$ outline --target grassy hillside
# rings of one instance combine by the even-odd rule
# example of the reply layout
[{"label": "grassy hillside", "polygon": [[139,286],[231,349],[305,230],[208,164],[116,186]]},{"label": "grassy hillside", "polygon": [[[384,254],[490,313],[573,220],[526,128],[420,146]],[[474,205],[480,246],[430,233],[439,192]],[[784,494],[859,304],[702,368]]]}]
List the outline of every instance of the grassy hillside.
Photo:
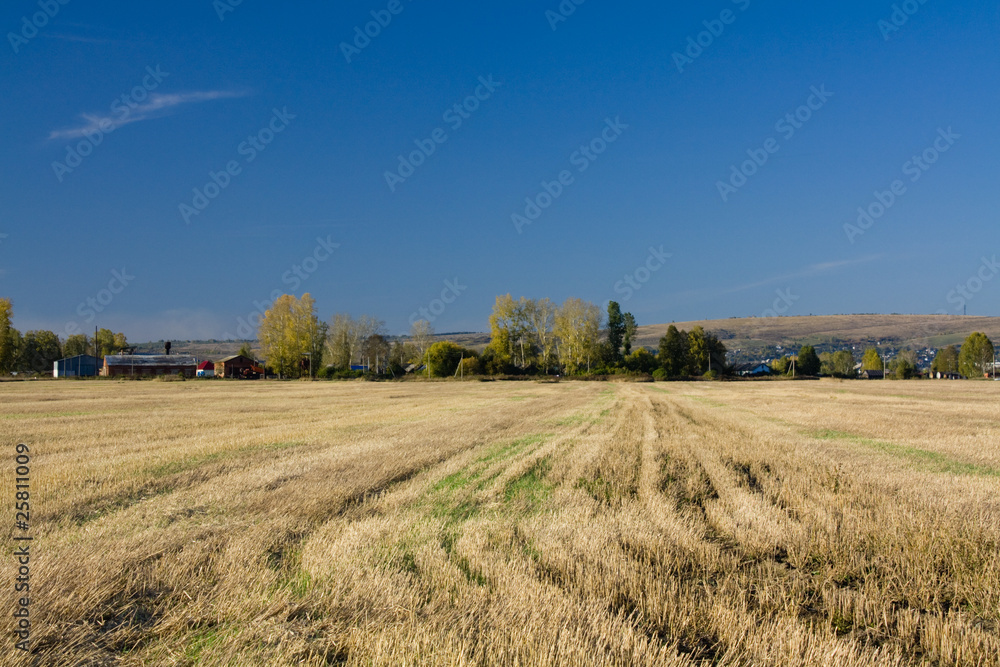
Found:
[{"label": "grassy hillside", "polygon": [[[697,325],[720,336],[730,350],[764,348],[780,345],[787,347],[805,344],[838,346],[876,344],[893,347],[938,347],[960,343],[973,331],[984,331],[992,340],[1000,340],[1000,317],[974,317],[927,315],[838,315],[770,318],[739,318],[674,323],[679,328],[689,330]],[[655,347],[669,324],[640,326],[638,340],[640,345]]]}]

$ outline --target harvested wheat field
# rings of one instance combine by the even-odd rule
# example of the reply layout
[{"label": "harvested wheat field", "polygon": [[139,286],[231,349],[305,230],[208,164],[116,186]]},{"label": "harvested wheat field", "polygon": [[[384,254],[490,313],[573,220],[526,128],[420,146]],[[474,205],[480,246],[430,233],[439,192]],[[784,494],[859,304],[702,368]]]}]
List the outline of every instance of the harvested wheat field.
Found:
[{"label": "harvested wheat field", "polygon": [[[3,613],[4,664],[85,665],[996,665],[1000,648],[1000,386],[986,382],[558,383],[257,383],[49,382],[0,384],[0,416],[6,454],[0,489],[13,521],[14,445],[21,441],[31,448],[31,612],[33,657],[13,651],[13,617]],[[13,605],[15,531],[4,530],[4,609]]]}]

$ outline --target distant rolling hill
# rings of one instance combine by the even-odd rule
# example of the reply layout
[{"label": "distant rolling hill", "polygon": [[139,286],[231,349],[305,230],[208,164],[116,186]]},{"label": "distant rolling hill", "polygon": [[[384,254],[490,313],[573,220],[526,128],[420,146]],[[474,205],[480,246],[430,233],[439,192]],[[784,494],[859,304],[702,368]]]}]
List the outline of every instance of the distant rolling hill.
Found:
[{"label": "distant rolling hill", "polygon": [[[688,330],[699,325],[723,339],[728,349],[761,349],[778,346],[791,347],[807,344],[818,346],[878,345],[892,347],[934,348],[961,343],[971,332],[982,331],[995,341],[1000,341],[1000,317],[972,317],[941,315],[837,315],[767,318],[740,318],[674,323],[678,328]],[[655,347],[669,324],[639,326],[638,344],[649,347]]]}]

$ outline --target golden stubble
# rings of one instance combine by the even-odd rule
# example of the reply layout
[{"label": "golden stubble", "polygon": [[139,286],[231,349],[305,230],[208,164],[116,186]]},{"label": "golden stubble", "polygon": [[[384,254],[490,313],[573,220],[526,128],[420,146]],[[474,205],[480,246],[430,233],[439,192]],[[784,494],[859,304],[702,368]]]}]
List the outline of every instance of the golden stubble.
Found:
[{"label": "golden stubble", "polygon": [[[1000,655],[1000,409],[1000,387],[989,383],[863,382],[605,384],[579,382],[301,383],[13,382],[0,385],[0,417],[7,446],[21,441],[32,447],[32,638],[37,664],[210,665],[454,665],[763,665],[989,665]],[[13,496],[13,465],[0,470],[2,498]],[[3,664],[32,664],[5,648]],[[0,566],[3,581],[13,580],[10,556]],[[10,638],[13,618],[5,614],[0,630]],[[9,532],[2,537],[7,555],[14,549]]]}]

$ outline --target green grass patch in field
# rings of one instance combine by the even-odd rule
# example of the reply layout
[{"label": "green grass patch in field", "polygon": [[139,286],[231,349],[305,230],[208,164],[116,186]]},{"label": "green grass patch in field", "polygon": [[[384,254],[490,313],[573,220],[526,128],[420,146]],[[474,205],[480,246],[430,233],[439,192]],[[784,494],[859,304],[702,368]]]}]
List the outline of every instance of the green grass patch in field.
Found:
[{"label": "green grass patch in field", "polygon": [[936,472],[962,475],[1000,476],[1000,470],[987,466],[959,461],[938,452],[867,438],[846,432],[829,429],[813,432],[813,437],[823,440],[843,440],[862,445],[895,457],[906,459],[922,468]]},{"label": "green grass patch in field", "polygon": [[229,450],[223,450],[198,456],[191,456],[166,462],[149,468],[145,470],[146,474],[156,479],[182,473],[218,461],[238,458],[242,455],[270,451],[280,451],[305,444],[304,442],[288,442],[268,443],[260,445],[255,445]]},{"label": "green grass patch in field", "polygon": [[478,478],[480,474],[470,472],[467,468],[447,476],[435,484],[431,489],[435,492],[443,491],[452,492],[465,488],[470,483]]},{"label": "green grass patch in field", "polygon": [[430,509],[431,515],[439,519],[444,519],[448,525],[464,523],[479,514],[479,505],[475,500],[468,499],[455,502],[450,499],[444,499],[431,504]]},{"label": "green grass patch in field", "polygon": [[491,464],[497,461],[510,458],[530,446],[540,444],[551,436],[548,434],[537,434],[518,439],[512,442],[493,447],[482,457],[477,459],[476,463]]},{"label": "green grass patch in field", "polygon": [[588,418],[581,414],[578,414],[558,419],[552,421],[553,424],[559,426],[571,426],[580,425],[588,421]]},{"label": "green grass patch in field", "polygon": [[431,511],[434,516],[446,519],[450,522],[460,522],[472,517],[478,512],[478,505],[470,500],[457,501],[456,496],[476,482],[475,490],[482,490],[502,473],[503,465],[497,465],[542,443],[550,436],[546,434],[537,434],[494,446],[470,465],[443,478],[431,487]]},{"label": "green grass patch in field", "polygon": [[532,511],[537,509],[552,493],[553,487],[545,478],[551,467],[551,460],[547,457],[537,462],[525,473],[520,477],[508,482],[504,492],[504,496],[507,503],[516,502],[525,502]]},{"label": "green grass patch in field", "polygon": [[212,625],[196,632],[190,639],[184,654],[185,658],[193,664],[197,664],[201,657],[202,652],[212,648],[218,644],[233,631],[223,626]]},{"label": "green grass patch in field", "polygon": [[282,586],[288,589],[296,598],[301,599],[305,598],[309,591],[312,585],[312,578],[310,574],[303,570],[299,569],[282,580]]}]

